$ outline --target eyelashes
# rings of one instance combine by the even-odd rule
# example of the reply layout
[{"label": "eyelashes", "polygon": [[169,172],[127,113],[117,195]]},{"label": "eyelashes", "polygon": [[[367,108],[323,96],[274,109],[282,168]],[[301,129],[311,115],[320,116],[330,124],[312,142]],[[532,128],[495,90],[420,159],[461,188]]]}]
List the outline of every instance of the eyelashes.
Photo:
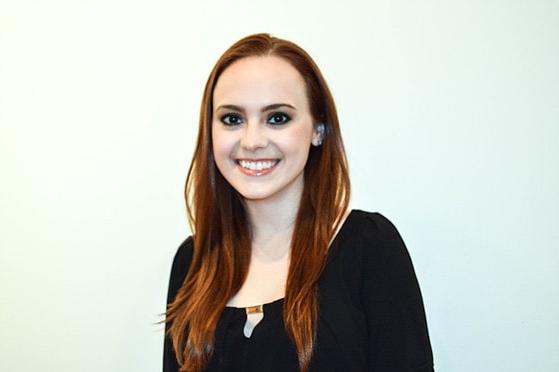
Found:
[{"label": "eyelashes", "polygon": [[269,124],[280,125],[281,125],[285,124],[291,120],[291,119],[287,114],[280,112],[275,112],[277,113],[272,113],[268,119],[268,122],[273,119],[278,119],[279,117],[279,121],[275,121],[272,123]]},{"label": "eyelashes", "polygon": [[239,115],[231,113],[229,113],[222,116],[221,115],[220,121],[227,126],[235,126],[241,124],[241,119]]},{"label": "eyelashes", "polygon": [[[287,124],[291,120],[290,116],[282,112],[274,112],[268,116],[267,123],[274,126],[279,126]],[[228,113],[221,116],[220,120],[224,125],[232,127],[239,125],[243,123],[243,119],[239,114],[235,113]]]}]

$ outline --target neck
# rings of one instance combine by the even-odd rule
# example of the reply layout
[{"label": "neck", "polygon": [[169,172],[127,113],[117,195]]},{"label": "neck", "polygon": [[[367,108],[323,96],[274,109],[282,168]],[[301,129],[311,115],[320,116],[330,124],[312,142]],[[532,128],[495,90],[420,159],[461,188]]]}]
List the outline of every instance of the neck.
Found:
[{"label": "neck", "polygon": [[296,218],[297,208],[293,208],[289,207],[284,204],[275,205],[272,203],[247,202],[246,202],[249,218],[251,222],[252,238],[254,243],[268,240],[278,235],[291,234],[293,230]]},{"label": "neck", "polygon": [[245,199],[245,204],[251,226],[253,246],[257,246],[278,238],[286,238],[290,240],[294,227],[303,188],[302,182],[299,187],[295,187],[290,189],[288,194],[278,195],[264,199],[258,200]]}]

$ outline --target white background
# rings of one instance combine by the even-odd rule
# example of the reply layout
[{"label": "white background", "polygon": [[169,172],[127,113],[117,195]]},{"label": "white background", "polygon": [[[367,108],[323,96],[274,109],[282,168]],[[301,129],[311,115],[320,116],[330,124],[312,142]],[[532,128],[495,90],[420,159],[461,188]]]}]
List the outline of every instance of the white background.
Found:
[{"label": "white background", "polygon": [[158,371],[161,365],[162,325],[155,325],[164,309],[170,263],[177,247],[188,234],[182,190],[196,134],[203,85],[218,56],[236,40],[251,33],[265,32],[297,42],[314,57],[329,83],[336,99],[349,160],[353,187],[352,207],[383,213],[397,226],[411,253],[423,293],[437,372],[559,371],[559,194],[559,3],[555,1],[402,1],[159,1],[154,0],[0,1],[0,371],[26,371]]}]

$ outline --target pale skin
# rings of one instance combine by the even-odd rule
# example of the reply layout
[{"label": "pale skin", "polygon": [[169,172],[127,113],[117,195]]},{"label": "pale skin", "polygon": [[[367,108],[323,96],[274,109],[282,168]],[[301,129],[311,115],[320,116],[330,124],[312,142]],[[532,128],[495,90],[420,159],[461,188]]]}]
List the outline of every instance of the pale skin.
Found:
[{"label": "pale skin", "polygon": [[[227,306],[246,307],[271,302],[284,297],[290,257],[290,243],[297,211],[304,184],[303,171],[312,142],[320,137],[310,111],[303,78],[287,61],[275,56],[245,58],[235,62],[224,71],[218,80],[213,95],[212,145],[219,170],[227,180],[243,197],[247,211],[253,236],[250,263],[247,277],[240,290],[228,301]],[[242,168],[238,160],[255,162],[269,161],[278,162],[268,174],[247,174],[246,168]],[[342,219],[342,223],[350,212],[346,211]],[[272,104],[277,104],[272,110],[266,107]]]}]

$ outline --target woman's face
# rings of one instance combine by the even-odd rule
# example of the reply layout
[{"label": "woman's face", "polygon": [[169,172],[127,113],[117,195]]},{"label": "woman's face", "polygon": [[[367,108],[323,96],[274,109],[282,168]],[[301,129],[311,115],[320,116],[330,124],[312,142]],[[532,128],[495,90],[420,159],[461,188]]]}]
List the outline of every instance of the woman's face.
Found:
[{"label": "woman's face", "polygon": [[248,201],[281,200],[292,197],[295,202],[302,191],[304,182],[303,173],[313,136],[317,135],[313,129],[313,122],[306,94],[304,80],[297,70],[286,61],[274,56],[244,58],[235,62],[223,71],[216,84],[213,97],[212,140],[213,152],[218,169],[231,186]]}]

